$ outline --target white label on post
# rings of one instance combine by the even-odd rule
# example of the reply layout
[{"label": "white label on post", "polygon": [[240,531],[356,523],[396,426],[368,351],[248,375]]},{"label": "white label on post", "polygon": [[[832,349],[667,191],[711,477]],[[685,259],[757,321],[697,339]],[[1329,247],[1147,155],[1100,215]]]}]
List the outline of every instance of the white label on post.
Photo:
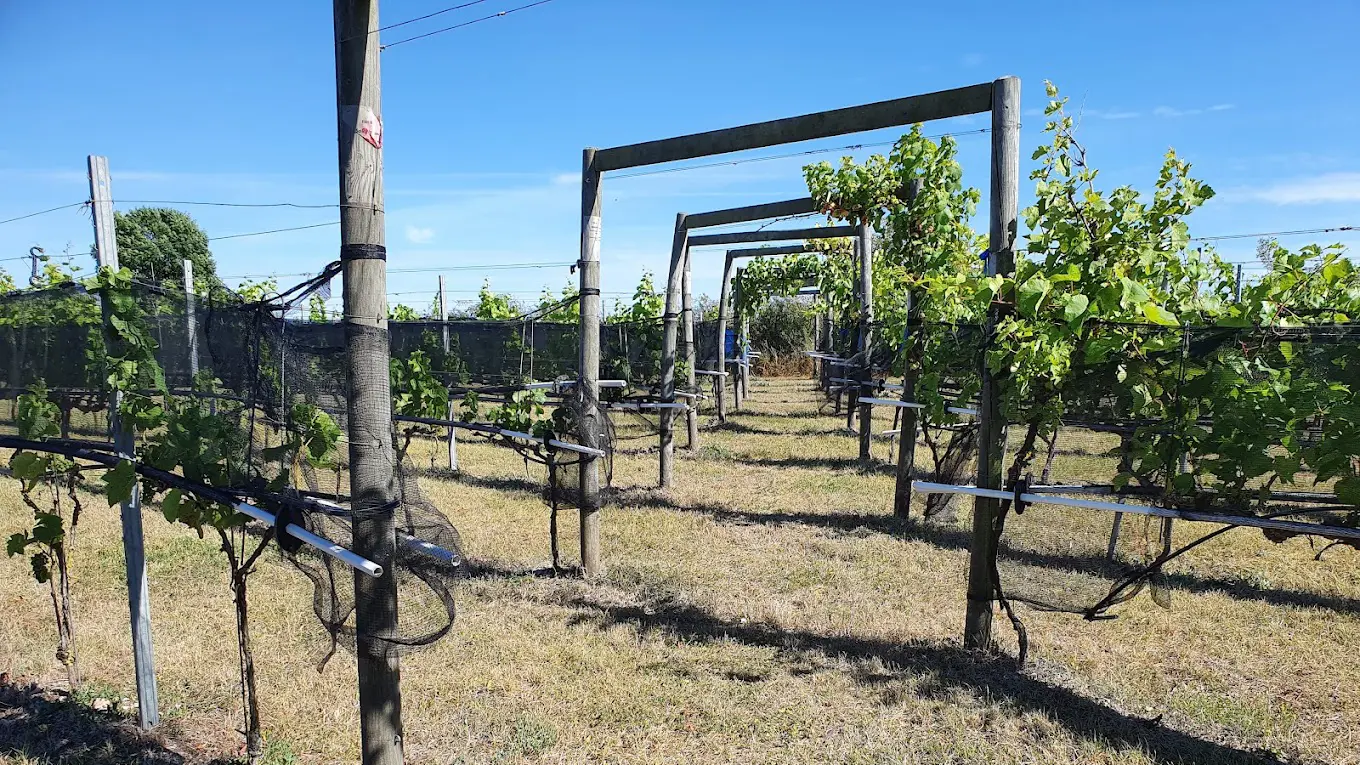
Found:
[{"label": "white label on post", "polygon": [[598,261],[600,257],[600,246],[602,226],[601,217],[597,215],[587,216],[583,219],[583,228],[584,244],[582,255],[583,261]]}]

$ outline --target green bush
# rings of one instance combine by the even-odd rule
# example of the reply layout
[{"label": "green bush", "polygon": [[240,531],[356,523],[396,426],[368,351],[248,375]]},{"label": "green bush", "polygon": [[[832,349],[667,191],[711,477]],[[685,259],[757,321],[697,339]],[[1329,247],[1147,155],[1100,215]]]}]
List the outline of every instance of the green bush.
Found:
[{"label": "green bush", "polygon": [[749,324],[752,349],[771,359],[790,356],[800,356],[811,347],[811,330],[812,314],[807,305],[793,298],[775,298],[759,310]]}]

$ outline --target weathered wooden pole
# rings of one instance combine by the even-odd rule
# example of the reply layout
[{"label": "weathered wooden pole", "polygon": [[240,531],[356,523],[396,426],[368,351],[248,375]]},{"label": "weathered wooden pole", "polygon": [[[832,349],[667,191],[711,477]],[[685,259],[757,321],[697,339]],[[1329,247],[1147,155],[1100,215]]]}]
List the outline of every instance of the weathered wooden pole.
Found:
[{"label": "weathered wooden pole", "polygon": [[392,438],[386,291],[386,267],[378,0],[333,0],[340,182],[341,258],[343,265],[343,322],[346,342],[351,508],[354,552],[382,566],[386,575],[375,578],[356,571],[354,578],[357,647],[356,651],[362,758],[364,765],[400,765],[403,761],[403,732],[399,658],[383,638],[395,634],[398,627],[393,465],[395,461]]},{"label": "weathered wooden pole", "polygon": [[[438,275],[438,309],[441,326],[442,346],[446,361],[450,352],[450,330],[448,324],[448,311],[444,275]],[[450,426],[447,430],[448,445],[447,449],[448,467],[451,472],[457,474],[460,469],[457,450],[456,428]],[[455,399],[450,395],[447,405],[447,416],[449,420],[455,420]]]},{"label": "weathered wooden pole", "polygon": [[[899,444],[896,466],[894,501],[894,516],[905,519],[909,517],[912,494],[912,480],[914,476],[914,462],[919,412],[914,408],[899,408],[898,440]],[[916,402],[915,384],[919,371],[913,367],[913,355],[910,351],[912,340],[912,324],[918,309],[910,289],[905,294],[905,315],[902,347],[903,369],[901,401],[906,402]],[[909,211],[921,187],[921,181],[917,179],[910,182],[906,190],[906,200]]]},{"label": "weathered wooden pole", "polygon": [[[860,385],[859,390],[861,398],[865,397],[865,387],[873,378],[872,358],[874,307],[872,277],[873,249],[873,229],[866,219],[859,224],[861,314],[859,352],[863,359],[856,377]],[[859,403],[859,458],[862,464],[868,464],[871,458],[872,420],[872,404]]]},{"label": "weathered wooden pole", "polygon": [[[985,269],[987,275],[1010,276],[1014,270],[1013,246],[1017,233],[1019,170],[1020,81],[1012,76],[993,82],[991,114],[992,157],[991,164],[989,246]],[[970,649],[990,648],[994,596],[993,565],[996,553],[994,531],[1000,508],[1000,500],[978,497],[975,502],[969,567],[964,645]],[[980,488],[1001,489],[1003,480],[1006,426],[1001,410],[1001,391],[999,382],[989,371],[984,355],[981,372],[978,456],[976,485]],[[1003,316],[1001,305],[995,302],[989,312],[985,337],[989,339]]]},{"label": "weathered wooden pole", "polygon": [[[595,165],[596,149],[587,147],[583,152],[582,191],[582,222],[579,269],[580,277],[580,351],[577,392],[581,399],[581,441],[584,446],[600,449],[603,430],[599,405],[599,380],[601,325],[600,263],[601,217],[601,173]],[[600,487],[598,459],[591,455],[583,454],[579,464],[579,534],[582,565],[586,577],[594,577],[603,573],[599,535]]]},{"label": "weathered wooden pole", "polygon": [[[673,236],[673,245],[667,276],[667,286],[663,319],[664,325],[661,367],[660,394],[663,402],[675,403],[675,371],[678,330],[682,299],[681,293],[683,264],[686,256],[688,236],[684,213],[678,213]],[[674,409],[661,409],[660,427],[659,484],[661,488],[670,487],[673,475],[674,443]]]},{"label": "weathered wooden pole", "polygon": [[191,385],[195,382],[199,371],[199,351],[196,327],[196,298],[194,287],[193,265],[191,260],[185,259],[181,262],[183,266],[183,286],[185,294],[185,324],[191,380]]},{"label": "weathered wooden pole", "polygon": [[733,276],[734,258],[729,252],[725,258],[720,289],[716,335],[718,360],[714,369],[720,373],[717,377],[717,414],[720,422],[726,422],[727,416],[726,392],[727,386],[727,376],[723,373],[727,372],[726,335],[731,313],[729,306]]},{"label": "weathered wooden pole", "polygon": [[[857,403],[860,391],[859,384],[860,379],[859,366],[862,360],[858,363],[848,361],[846,366],[841,367],[841,377],[848,381],[842,383],[846,398],[845,410],[846,422],[846,429],[853,432],[855,416],[858,410]],[[860,303],[862,319],[863,294],[863,275],[860,269],[860,252],[862,241],[857,237],[852,243],[852,273],[855,277],[852,281],[852,298]],[[861,342],[863,327],[863,321],[855,321],[851,328],[851,336],[846,355],[848,359],[857,357],[862,348]]]},{"label": "weathered wooden pole", "polygon": [[[822,315],[819,309],[820,296],[814,296],[811,307],[813,326],[813,335],[812,350],[816,352],[820,351],[822,336]],[[810,378],[815,381],[819,379],[819,365],[816,359],[812,359]]]},{"label": "weathered wooden pole", "polygon": [[686,449],[691,451],[697,449],[699,439],[698,416],[701,398],[698,397],[697,376],[697,358],[695,338],[695,319],[693,305],[691,265],[692,257],[686,247],[682,273],[682,336],[684,347],[684,356],[687,365],[686,380],[688,391],[695,396],[686,400],[689,407],[686,411],[687,438]]},{"label": "weathered wooden pole", "polygon": [[[139,482],[134,482],[129,499],[119,504],[124,553],[140,726],[147,729],[159,724],[158,698],[153,647]],[[100,268],[119,269],[114,211],[107,157],[90,155],[88,165],[97,264]],[[122,394],[111,389],[108,403],[109,427],[119,458],[134,460],[135,438],[132,423],[123,421],[119,414]],[[112,308],[109,301],[101,300],[105,347],[118,344],[112,329]]]},{"label": "weathered wooden pole", "polygon": [[736,376],[734,383],[734,408],[739,410],[746,396],[747,374],[749,359],[745,351],[745,332],[747,324],[746,317],[736,309],[742,304],[743,292],[741,278],[742,268],[737,268],[734,273],[734,306],[733,315],[736,326],[734,333],[734,358],[736,362],[734,369]]}]

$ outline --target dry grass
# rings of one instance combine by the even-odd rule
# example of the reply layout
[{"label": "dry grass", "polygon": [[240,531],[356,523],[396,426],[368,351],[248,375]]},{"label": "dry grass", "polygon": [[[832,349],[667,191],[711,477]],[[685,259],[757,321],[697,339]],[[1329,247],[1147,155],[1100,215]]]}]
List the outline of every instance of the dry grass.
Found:
[{"label": "dry grass", "polygon": [[[1173,610],[1163,611],[1144,597],[1124,607],[1118,620],[1090,624],[1072,616],[1026,612],[1033,663],[1019,672],[1011,659],[970,655],[960,649],[968,518],[948,529],[919,528],[890,518],[892,478],[886,470],[859,471],[843,419],[817,415],[818,395],[804,380],[757,380],[748,410],[703,435],[700,450],[682,453],[671,492],[655,492],[656,455],[638,451],[617,458],[614,502],[603,511],[602,536],[609,573],[598,582],[536,577],[530,572],[548,563],[547,512],[536,491],[542,477],[509,451],[471,442],[459,446],[466,473],[461,481],[424,477],[422,487],[457,525],[477,566],[461,588],[456,633],[403,665],[407,751],[411,762],[825,763],[1117,763],[1360,762],[1360,673],[1350,661],[1360,637],[1360,585],[1356,553],[1344,548],[1315,563],[1304,540],[1273,546],[1253,532],[1235,531],[1176,565]],[[225,564],[213,547],[149,515],[146,524],[160,688],[169,732],[208,755],[234,747],[239,705]],[[321,763],[357,758],[354,664],[342,654],[320,675],[312,667],[322,643],[309,609],[310,592],[295,571],[273,563],[251,580],[265,724],[277,751]],[[83,520],[75,563],[81,654],[90,684],[127,695],[132,685],[117,513],[96,509]],[[54,679],[49,604],[19,560],[0,561],[0,672]],[[18,530],[26,517],[8,480],[0,485],[0,536]],[[561,532],[565,551],[575,550],[575,519],[568,513]],[[1001,619],[996,634],[1010,645],[1014,640]]]}]

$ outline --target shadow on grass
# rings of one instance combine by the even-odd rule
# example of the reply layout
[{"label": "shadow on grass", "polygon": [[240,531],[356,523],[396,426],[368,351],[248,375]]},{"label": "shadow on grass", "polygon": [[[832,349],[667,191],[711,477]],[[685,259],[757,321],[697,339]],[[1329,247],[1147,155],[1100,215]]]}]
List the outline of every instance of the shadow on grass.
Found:
[{"label": "shadow on grass", "polygon": [[[709,515],[719,522],[741,525],[798,525],[827,529],[840,533],[879,533],[910,541],[919,541],[941,549],[968,551],[971,545],[971,533],[957,528],[931,525],[886,515],[839,512],[753,512],[714,504],[678,505],[660,494],[622,491],[613,498],[624,504]],[[1195,594],[1218,593],[1237,599],[1261,602],[1276,606],[1321,609],[1352,615],[1360,615],[1360,601],[1348,597],[1303,591],[1265,588],[1243,580],[1203,576],[1182,572],[1167,572],[1162,580],[1167,587]],[[1124,569],[1101,555],[1089,556],[1036,551],[1008,545],[1003,538],[1001,552],[1003,562],[1109,578],[1123,574]]]},{"label": "shadow on grass", "polygon": [[753,466],[786,469],[835,470],[853,470],[859,472],[895,475],[895,466],[875,458],[866,466],[856,456],[842,457],[804,456],[778,457],[750,457],[739,455],[733,455],[727,460],[738,463]]},{"label": "shadow on grass", "polygon": [[461,570],[460,578],[488,580],[521,579],[525,578],[542,579],[581,579],[584,571],[578,566],[568,566],[555,570],[551,566],[536,568],[520,568],[508,566],[498,561],[469,559]]},{"label": "shadow on grass", "polygon": [[463,472],[456,474],[445,468],[428,468],[416,467],[412,471],[417,477],[457,482],[472,487],[508,492],[542,493],[544,489],[543,482],[520,476],[478,476]]},{"label": "shadow on grass", "polygon": [[715,425],[708,428],[706,432],[720,433],[725,432],[740,434],[782,436],[811,436],[834,435],[855,435],[850,431],[844,428],[812,428],[788,431],[761,428],[730,420],[728,422]]},{"label": "shadow on grass", "polygon": [[[1200,739],[1187,733],[1162,727],[1158,722],[1124,714],[1073,691],[1016,671],[1012,659],[969,652],[946,644],[919,642],[901,644],[869,638],[829,636],[807,631],[778,629],[763,624],[726,621],[707,611],[689,605],[665,604],[647,607],[604,603],[584,595],[564,599],[561,604],[576,611],[570,622],[605,629],[618,624],[630,624],[642,632],[662,633],[687,642],[739,642],[747,645],[778,649],[783,657],[797,664],[811,659],[852,661],[852,677],[862,685],[877,686],[906,674],[918,676],[915,693],[923,698],[949,700],[957,690],[984,699],[993,699],[1018,711],[1035,711],[1051,719],[1076,736],[1107,745],[1140,750],[1159,763],[1233,764],[1283,762],[1276,757]],[[890,667],[885,674],[878,661]]]},{"label": "shadow on grass", "polygon": [[763,418],[761,417],[778,418],[814,419],[832,415],[832,412],[826,412],[816,409],[801,409],[784,412],[755,411],[747,409],[733,411],[729,410],[727,414],[729,422],[733,419]]},{"label": "shadow on grass", "polygon": [[[156,734],[142,731],[130,720],[108,712],[100,712],[68,698],[62,698],[40,688],[0,685],[0,759],[12,756],[40,763],[61,763],[67,765],[180,765],[188,760],[185,756],[175,751],[167,740]],[[232,760],[216,760],[217,765],[224,765]]]}]

